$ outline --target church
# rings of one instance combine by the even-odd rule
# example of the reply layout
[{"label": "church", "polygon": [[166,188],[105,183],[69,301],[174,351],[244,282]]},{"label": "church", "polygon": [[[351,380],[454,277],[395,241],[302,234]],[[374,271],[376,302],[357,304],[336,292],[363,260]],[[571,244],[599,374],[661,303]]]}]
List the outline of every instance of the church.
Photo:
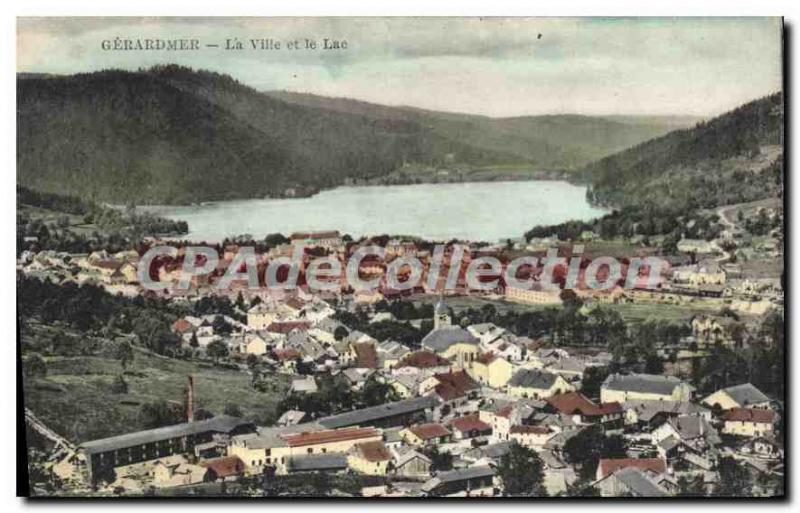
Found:
[{"label": "church", "polygon": [[464,369],[479,357],[480,353],[479,340],[463,328],[453,325],[449,309],[441,297],[434,308],[434,329],[421,340],[422,348],[433,352],[441,357],[446,358],[452,362],[454,367]]}]

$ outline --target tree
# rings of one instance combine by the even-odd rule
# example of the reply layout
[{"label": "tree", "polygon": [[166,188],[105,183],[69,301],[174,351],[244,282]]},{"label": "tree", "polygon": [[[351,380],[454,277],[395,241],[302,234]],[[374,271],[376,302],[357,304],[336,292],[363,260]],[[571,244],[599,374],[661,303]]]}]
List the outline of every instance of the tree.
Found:
[{"label": "tree", "polygon": [[722,457],[719,462],[719,483],[717,491],[717,495],[724,497],[747,497],[752,496],[752,480],[749,471],[733,457]]},{"label": "tree", "polygon": [[214,359],[215,364],[218,364],[220,359],[227,357],[229,353],[228,347],[223,341],[219,340],[215,340],[208,345],[206,349],[207,355]]},{"label": "tree", "polygon": [[440,452],[438,446],[434,446],[422,452],[431,460],[430,471],[445,471],[453,469],[453,456],[448,452]]},{"label": "tree", "polygon": [[580,467],[580,476],[585,479],[589,479],[595,474],[600,458],[619,458],[626,457],[625,440],[619,435],[606,436],[601,426],[594,425],[581,431],[566,442],[563,449],[567,462]]},{"label": "tree", "polygon": [[225,415],[236,417],[243,417],[243,413],[240,407],[233,403],[229,403],[225,405],[224,412]]},{"label": "tree", "polygon": [[699,475],[692,478],[682,476],[678,478],[678,489],[677,496],[696,497],[705,496],[705,487],[703,475]]},{"label": "tree", "polygon": [[115,359],[119,360],[123,373],[124,373],[130,363],[132,363],[134,359],[134,353],[133,348],[129,341],[123,340],[117,344],[115,348],[114,355]]},{"label": "tree", "polygon": [[606,366],[590,366],[585,369],[582,380],[581,391],[587,398],[598,398],[600,395],[600,389],[602,384],[609,375],[610,371]]},{"label": "tree", "polygon": [[341,325],[336,327],[333,334],[334,338],[336,341],[340,341],[347,337],[349,333],[346,327],[345,327]]},{"label": "tree", "polygon": [[146,429],[152,429],[180,423],[184,421],[183,411],[181,406],[168,403],[162,399],[157,401],[146,403],[142,406],[140,416]]},{"label": "tree", "polygon": [[33,354],[24,359],[23,364],[24,372],[27,377],[44,376],[47,374],[47,367],[43,358],[37,354]]},{"label": "tree", "polygon": [[544,475],[542,461],[536,452],[517,443],[513,443],[508,452],[501,459],[497,468],[497,474],[504,485],[504,496],[547,496],[543,483]]}]

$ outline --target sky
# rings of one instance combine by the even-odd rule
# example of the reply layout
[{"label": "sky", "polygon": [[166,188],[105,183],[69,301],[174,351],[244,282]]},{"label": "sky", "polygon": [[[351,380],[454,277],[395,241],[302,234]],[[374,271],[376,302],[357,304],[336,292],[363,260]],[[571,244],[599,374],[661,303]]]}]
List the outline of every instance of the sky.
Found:
[{"label": "sky", "polygon": [[[388,105],[406,105],[435,110],[480,114],[497,117],[569,113],[589,115],[686,115],[712,117],[750,100],[782,90],[782,41],[780,18],[265,18],[17,18],[17,71],[64,74],[115,68],[134,70],[158,64],[173,63],[225,73],[259,90],[284,90],[358,99]],[[195,51],[104,51],[101,43],[116,38],[197,38],[202,48]],[[347,41],[347,50],[287,49],[287,41],[315,40],[320,44],[324,38]],[[250,39],[271,39],[282,44],[281,50],[249,49]],[[246,47],[242,50],[224,50],[227,39],[239,39]]]}]

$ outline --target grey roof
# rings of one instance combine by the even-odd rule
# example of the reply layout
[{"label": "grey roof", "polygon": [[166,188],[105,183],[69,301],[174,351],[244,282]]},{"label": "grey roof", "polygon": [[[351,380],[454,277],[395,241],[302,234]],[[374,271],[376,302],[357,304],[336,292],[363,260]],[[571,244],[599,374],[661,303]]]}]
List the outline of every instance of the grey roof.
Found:
[{"label": "grey roof", "polygon": [[558,375],[536,369],[521,369],[514,374],[508,385],[514,387],[520,387],[542,389],[549,389],[556,381]]},{"label": "grey roof", "polygon": [[715,443],[719,441],[718,433],[704,417],[698,416],[680,416],[671,418],[667,421],[675,430],[680,436],[683,441],[690,441],[699,438],[705,438],[711,443]]},{"label": "grey roof", "polygon": [[742,406],[746,406],[759,403],[768,402],[770,399],[753,385],[750,383],[744,383],[744,384],[733,386],[723,389],[732,399]]},{"label": "grey roof", "polygon": [[424,483],[421,487],[422,491],[429,492],[444,483],[454,482],[464,480],[492,476],[495,474],[494,469],[488,466],[479,466],[447,471],[437,472],[435,476]]},{"label": "grey roof", "polygon": [[464,343],[474,345],[478,345],[479,341],[465,329],[455,326],[448,326],[433,330],[426,335],[422,340],[422,347],[438,352],[444,351],[452,345],[458,343]]},{"label": "grey roof", "polygon": [[200,421],[179,424],[148,430],[135,432],[107,438],[86,442],[78,446],[87,454],[93,454],[176,438],[195,435],[207,432],[229,433],[240,427],[253,424],[249,421],[229,416],[224,415]]},{"label": "grey roof", "polygon": [[651,393],[663,395],[670,395],[676,387],[682,383],[680,379],[671,376],[667,376],[646,374],[632,374],[628,375],[614,374],[610,374],[602,384],[602,389],[634,392]]},{"label": "grey roof", "polygon": [[429,396],[409,399],[385,404],[353,411],[330,416],[318,419],[317,423],[326,428],[332,429],[351,426],[364,425],[392,416],[430,409],[438,405],[439,400],[434,397]]},{"label": "grey roof", "polygon": [[489,476],[493,476],[495,472],[493,468],[489,466],[478,466],[472,467],[447,471],[437,472],[435,476],[440,482],[444,483]]},{"label": "grey roof", "polygon": [[633,467],[629,467],[620,470],[612,475],[625,485],[634,496],[655,497],[661,497],[669,495],[667,491],[653,481],[641,471]]},{"label": "grey roof", "polygon": [[503,456],[509,452],[514,442],[508,441],[500,442],[486,446],[481,449],[481,454],[482,456],[494,459],[499,458]]},{"label": "grey roof", "polygon": [[624,410],[634,409],[640,421],[649,422],[660,413],[664,413],[676,415],[695,415],[710,411],[708,409],[700,405],[688,402],[684,402],[665,400],[637,400],[635,401],[627,401],[622,404]]},{"label": "grey roof", "polygon": [[347,457],[345,453],[327,453],[323,454],[315,454],[294,456],[288,458],[286,465],[288,472],[294,472],[332,470],[338,470],[347,468]]}]

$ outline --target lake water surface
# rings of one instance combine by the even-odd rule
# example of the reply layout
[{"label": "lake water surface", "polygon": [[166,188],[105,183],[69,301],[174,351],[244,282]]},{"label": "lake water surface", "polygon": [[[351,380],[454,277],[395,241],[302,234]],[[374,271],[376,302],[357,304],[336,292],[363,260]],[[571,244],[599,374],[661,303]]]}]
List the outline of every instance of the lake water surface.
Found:
[{"label": "lake water surface", "polygon": [[260,238],[270,233],[288,234],[297,231],[338,230],[353,236],[389,234],[417,236],[432,240],[449,240],[455,238],[466,240],[496,242],[502,239],[520,237],[533,226],[556,224],[572,219],[587,220],[604,215],[605,211],[591,206],[585,199],[586,188],[559,181],[518,181],[390,186],[344,187],[324,191],[312,197],[296,199],[261,199],[226,201],[193,206],[167,206],[147,207],[148,211],[173,219],[188,221],[190,232],[187,238],[196,241],[217,242],[228,236],[247,234]]}]

